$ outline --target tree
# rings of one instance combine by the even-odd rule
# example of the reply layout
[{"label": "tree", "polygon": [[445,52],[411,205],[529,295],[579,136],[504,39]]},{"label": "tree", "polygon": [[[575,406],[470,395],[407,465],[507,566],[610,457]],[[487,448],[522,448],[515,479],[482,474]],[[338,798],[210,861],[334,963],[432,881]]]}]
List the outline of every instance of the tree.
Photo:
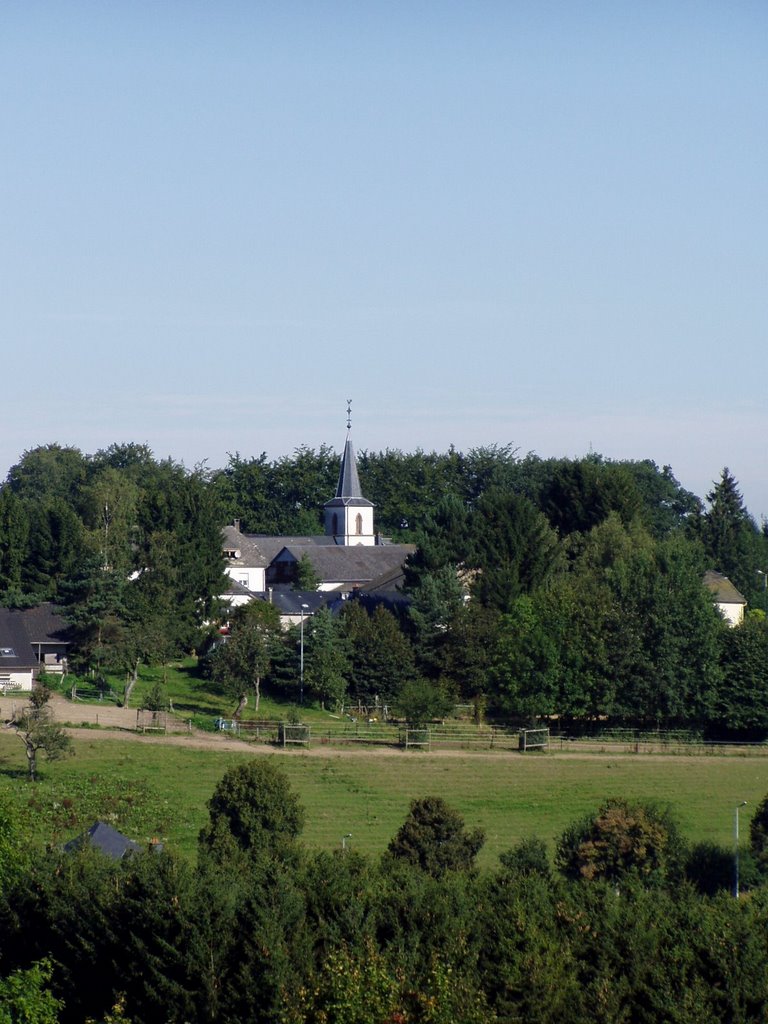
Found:
[{"label": "tree", "polygon": [[471,871],[474,867],[475,859],[485,840],[485,832],[481,829],[467,831],[462,816],[439,797],[426,797],[411,801],[409,814],[388,847],[386,852],[393,858],[403,860],[418,867],[434,877],[440,877],[450,871]]},{"label": "tree", "polygon": [[21,595],[22,569],[27,553],[29,533],[29,517],[23,502],[7,486],[0,489],[0,603],[10,604]]},{"label": "tree", "polygon": [[53,972],[51,962],[45,958],[26,970],[16,970],[5,978],[0,978],[0,1024],[57,1024],[60,1011],[65,1004],[54,996],[48,987],[51,981]]},{"label": "tree", "polygon": [[239,717],[246,706],[250,694],[255,695],[255,711],[259,708],[261,680],[269,669],[272,650],[280,630],[279,613],[274,605],[261,601],[255,601],[236,610],[233,616],[229,635],[218,644],[211,657],[212,676],[226,692],[238,701],[233,717]]},{"label": "tree", "polygon": [[0,804],[0,897],[9,891],[11,884],[23,871],[26,867],[28,854],[28,845],[23,839],[23,833],[15,811],[10,803],[3,800]]},{"label": "tree", "polygon": [[479,500],[472,521],[474,560],[473,565],[478,569],[471,589],[483,605],[506,613],[521,594],[529,593],[551,577],[560,560],[560,550],[556,533],[528,498],[498,490],[487,491]]},{"label": "tree", "polygon": [[595,815],[591,815],[567,829],[559,841],[556,856],[556,864],[565,876],[572,879],[588,881],[599,879],[614,883],[634,878],[646,882],[663,882],[681,871],[683,844],[678,830],[668,811],[649,803],[633,803],[621,798],[613,798],[605,802]]},{"label": "tree", "polygon": [[341,702],[346,692],[349,666],[345,643],[337,620],[332,617],[328,609],[320,609],[310,620],[305,648],[305,682],[311,691],[324,707],[326,702],[335,705]]},{"label": "tree", "polygon": [[410,643],[403,633],[394,615],[382,605],[377,606],[370,615],[360,601],[350,600],[345,603],[341,617],[341,626],[347,641],[351,667],[349,673],[352,691],[359,697],[367,699],[377,695],[384,704],[393,701],[406,683],[414,679],[416,674],[414,654]]},{"label": "tree", "polygon": [[428,680],[416,678],[405,682],[394,702],[394,709],[399,716],[405,719],[409,726],[416,727],[421,727],[432,721],[443,718],[451,709],[453,702],[452,698],[438,685]]},{"label": "tree", "polygon": [[296,589],[303,591],[317,591],[321,581],[307,553],[303,552],[298,561],[296,568]]},{"label": "tree", "polygon": [[447,641],[447,629],[465,603],[466,592],[455,566],[447,565],[439,569],[423,572],[412,595],[412,601],[408,608],[408,622],[418,666],[421,672],[434,679],[439,677],[443,661],[443,649]]},{"label": "tree", "polygon": [[764,874],[768,872],[768,796],[765,796],[757,808],[750,824],[750,845],[751,851],[759,867]]},{"label": "tree", "polygon": [[768,663],[768,622],[762,610],[748,613],[741,625],[732,628],[723,626],[721,630],[721,649],[720,664],[722,676],[716,688],[712,710],[712,718],[719,725],[727,729],[750,730],[763,737],[768,731],[768,692],[766,688],[766,667]]},{"label": "tree", "polygon": [[565,460],[558,464],[541,496],[541,506],[551,525],[563,536],[576,532],[586,533],[605,519],[612,512],[617,513],[624,524],[628,524],[641,510],[641,499],[636,484],[627,468],[619,463],[604,463],[600,456],[591,456],[577,461]]},{"label": "tree", "polygon": [[218,857],[237,850],[249,856],[263,852],[278,855],[286,853],[302,831],[305,815],[297,797],[292,791],[287,777],[270,759],[262,758],[229,769],[218,784],[208,803],[209,825],[200,832],[200,844],[202,849],[214,852]]},{"label": "tree", "polygon": [[493,653],[492,677],[495,693],[500,697],[505,709],[518,716],[536,717],[555,713],[561,710],[558,704],[558,677],[559,663],[557,645],[550,630],[548,621],[539,616],[533,600],[528,595],[521,595],[514,603],[509,612],[500,618],[496,644]]},{"label": "tree", "polygon": [[71,740],[54,719],[51,710],[45,705],[52,695],[44,687],[38,686],[33,692],[30,704],[13,724],[17,735],[24,744],[30,780],[34,782],[37,778],[37,767],[38,756],[41,751],[48,760],[58,760],[71,751]]},{"label": "tree", "polygon": [[533,836],[522,840],[513,848],[500,854],[499,859],[504,871],[516,877],[538,876],[549,881],[553,878],[546,843],[537,837]]},{"label": "tree", "polygon": [[737,482],[726,466],[722,471],[720,479],[706,496],[710,507],[702,517],[700,532],[703,543],[712,568],[728,576],[735,585],[749,596],[757,586],[756,570],[764,567],[754,562],[755,548],[759,537],[756,525],[747,512]]}]

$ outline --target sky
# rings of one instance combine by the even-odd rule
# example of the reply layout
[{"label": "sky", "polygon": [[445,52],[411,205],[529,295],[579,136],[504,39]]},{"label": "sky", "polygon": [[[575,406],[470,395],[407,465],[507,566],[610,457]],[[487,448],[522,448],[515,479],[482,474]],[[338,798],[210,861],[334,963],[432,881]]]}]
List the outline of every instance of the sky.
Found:
[{"label": "sky", "polygon": [[279,457],[301,445],[344,444],[347,399],[352,398],[353,436],[358,449],[439,450],[510,444],[523,455],[652,459],[702,498],[728,465],[754,518],[768,517],[768,5],[761,1],[472,0],[163,1],[5,0],[0,9],[0,478],[32,447],[57,442],[90,453],[121,442],[147,443],[158,457],[222,468],[230,454]]}]

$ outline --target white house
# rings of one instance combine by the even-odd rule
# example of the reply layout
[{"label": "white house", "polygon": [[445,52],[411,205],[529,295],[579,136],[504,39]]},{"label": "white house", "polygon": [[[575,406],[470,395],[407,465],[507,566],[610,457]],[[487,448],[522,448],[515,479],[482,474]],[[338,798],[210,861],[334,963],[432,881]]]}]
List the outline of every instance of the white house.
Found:
[{"label": "white house", "polygon": [[31,691],[36,674],[41,670],[48,672],[62,672],[66,666],[66,653],[68,648],[67,625],[50,603],[23,610],[0,608],[0,694],[22,691]]},{"label": "white house", "polygon": [[737,626],[743,622],[747,601],[743,596],[726,576],[713,570],[707,570],[704,575],[703,582],[712,595],[716,606],[730,626]]}]

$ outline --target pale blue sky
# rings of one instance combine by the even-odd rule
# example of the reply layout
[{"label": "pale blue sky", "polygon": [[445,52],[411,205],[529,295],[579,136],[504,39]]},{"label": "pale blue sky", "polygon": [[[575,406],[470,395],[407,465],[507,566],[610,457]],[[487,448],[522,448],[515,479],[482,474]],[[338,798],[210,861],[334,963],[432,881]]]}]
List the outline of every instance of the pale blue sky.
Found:
[{"label": "pale blue sky", "polygon": [[346,398],[351,396],[357,447],[438,448],[513,443],[523,454],[652,458],[701,496],[728,464],[756,518],[768,514],[768,160],[768,4],[744,2],[336,2],[46,2],[7,0],[0,9],[0,331],[4,385],[0,429],[0,478],[28,447],[55,441],[92,452],[115,441],[148,442],[156,454],[221,467],[228,453],[282,455],[300,444],[343,443]]}]

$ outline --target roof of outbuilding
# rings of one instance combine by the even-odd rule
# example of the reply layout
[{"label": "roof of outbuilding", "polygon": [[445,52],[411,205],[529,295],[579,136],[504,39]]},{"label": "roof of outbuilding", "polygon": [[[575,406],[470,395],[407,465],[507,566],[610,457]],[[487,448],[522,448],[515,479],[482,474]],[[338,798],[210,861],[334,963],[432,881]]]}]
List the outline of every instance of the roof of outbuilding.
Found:
[{"label": "roof of outbuilding", "polygon": [[122,860],[126,855],[141,852],[141,846],[104,822],[96,821],[87,832],[80,835],[66,844],[63,849],[67,852],[73,852],[87,844],[114,860]]}]

